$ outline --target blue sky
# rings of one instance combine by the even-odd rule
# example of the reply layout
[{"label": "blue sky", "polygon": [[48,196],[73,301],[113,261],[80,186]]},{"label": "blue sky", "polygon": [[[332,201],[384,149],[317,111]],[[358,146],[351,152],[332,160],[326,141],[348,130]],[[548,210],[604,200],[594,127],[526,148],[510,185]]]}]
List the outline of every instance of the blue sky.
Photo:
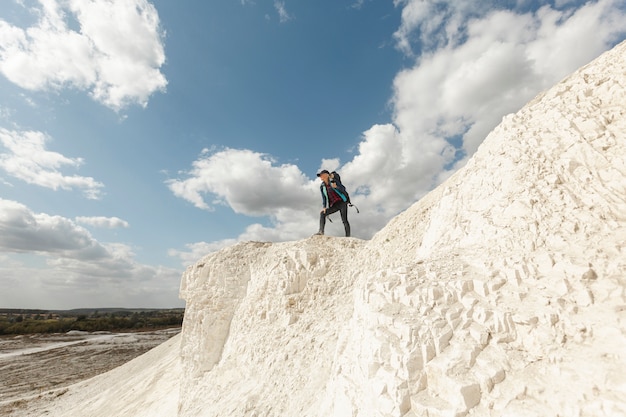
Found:
[{"label": "blue sky", "polygon": [[[0,11],[0,308],[171,307],[184,305],[178,298],[179,279],[185,267],[207,253],[242,240],[277,241],[304,239],[316,231],[320,201],[316,172],[322,168],[339,170],[361,213],[349,212],[354,237],[366,239],[462,166],[503,116],[517,110],[533,97],[625,38],[625,0],[571,1],[322,0],[318,1],[224,0],[175,2],[168,0],[7,0]],[[342,236],[342,226],[338,220],[327,227],[328,235]]]}]

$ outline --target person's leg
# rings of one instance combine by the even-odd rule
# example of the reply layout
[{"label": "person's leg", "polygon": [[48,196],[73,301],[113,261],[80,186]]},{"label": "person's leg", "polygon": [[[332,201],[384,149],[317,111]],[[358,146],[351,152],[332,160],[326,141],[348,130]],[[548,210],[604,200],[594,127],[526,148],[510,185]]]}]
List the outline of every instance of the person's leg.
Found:
[{"label": "person's leg", "polygon": [[[327,216],[341,210],[341,205],[338,203],[333,206],[327,208],[325,212],[320,212],[320,228],[318,234],[324,234],[325,225]],[[343,214],[342,217],[343,219]]]},{"label": "person's leg", "polygon": [[350,237],[351,232],[350,227],[350,225],[348,221],[348,206],[347,202],[342,202],[340,208],[340,213],[343,224],[344,224],[345,234],[346,237]]},{"label": "person's leg", "polygon": [[322,210],[320,213],[319,228],[319,230],[317,234],[323,235],[324,234],[326,219],[326,215]]}]

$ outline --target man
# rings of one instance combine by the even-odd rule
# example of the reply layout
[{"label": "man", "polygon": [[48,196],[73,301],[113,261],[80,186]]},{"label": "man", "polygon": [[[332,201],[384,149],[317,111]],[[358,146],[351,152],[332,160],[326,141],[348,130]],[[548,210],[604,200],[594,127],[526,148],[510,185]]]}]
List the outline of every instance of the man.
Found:
[{"label": "man", "polygon": [[345,233],[346,238],[350,236],[350,225],[348,221],[348,202],[347,193],[344,186],[338,181],[326,170],[323,170],[316,175],[323,181],[320,186],[320,190],[322,197],[322,209],[320,213],[320,224],[318,233],[315,235],[323,235],[327,216],[338,211],[340,212],[341,218],[344,225]]}]

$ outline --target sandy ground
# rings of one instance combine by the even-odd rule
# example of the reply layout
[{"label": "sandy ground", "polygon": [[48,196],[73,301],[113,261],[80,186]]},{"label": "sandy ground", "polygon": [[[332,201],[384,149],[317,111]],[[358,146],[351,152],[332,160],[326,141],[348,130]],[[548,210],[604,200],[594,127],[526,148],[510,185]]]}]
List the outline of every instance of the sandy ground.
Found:
[{"label": "sandy ground", "polygon": [[131,333],[78,333],[0,337],[0,415],[7,416],[23,399],[41,394],[52,389],[57,390],[108,371],[121,365],[144,353],[179,333],[181,329],[169,329],[149,332]]}]

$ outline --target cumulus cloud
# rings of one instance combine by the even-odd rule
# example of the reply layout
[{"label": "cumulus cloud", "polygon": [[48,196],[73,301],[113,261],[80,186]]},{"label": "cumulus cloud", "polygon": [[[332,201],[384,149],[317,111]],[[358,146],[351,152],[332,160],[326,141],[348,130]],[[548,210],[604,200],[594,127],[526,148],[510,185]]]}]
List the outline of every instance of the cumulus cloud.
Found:
[{"label": "cumulus cloud", "polygon": [[447,177],[475,152],[480,143],[505,115],[520,108],[534,96],[594,58],[613,44],[625,33],[622,22],[626,20],[626,15],[620,7],[624,2],[601,1],[559,11],[546,5],[537,10],[522,13],[515,10],[494,10],[494,5],[470,1],[446,1],[431,2],[403,0],[402,24],[396,33],[399,48],[410,54],[406,46],[418,45],[423,48],[414,65],[399,72],[394,81],[392,124],[374,126],[364,133],[357,154],[340,168],[347,178],[352,178],[366,206],[377,206],[385,221],[418,199]]},{"label": "cumulus cloud", "polygon": [[[165,61],[162,33],[157,10],[147,0],[132,0],[113,2],[106,0],[46,0],[41,0],[36,12],[39,18],[35,25],[27,28],[19,28],[0,19],[0,71],[12,82],[27,90],[44,90],[71,87],[88,91],[95,100],[113,109],[117,110],[134,103],[146,106],[149,96],[155,92],[164,90],[167,82],[160,69]],[[73,30],[70,26],[70,20],[78,22],[79,30]]]},{"label": "cumulus cloud", "polygon": [[235,244],[238,240],[234,239],[226,239],[209,243],[204,241],[187,244],[185,246],[186,250],[181,250],[171,249],[167,252],[169,256],[180,259],[183,265],[190,265],[209,253],[215,252],[221,249]]},{"label": "cumulus cloud", "polygon": [[[270,216],[275,214],[277,207],[295,210],[304,210],[311,201],[310,190],[314,188],[312,182],[294,165],[289,164],[275,165],[275,161],[268,155],[249,150],[227,149],[213,153],[205,149],[194,163],[190,172],[180,173],[188,178],[170,180],[166,183],[174,194],[192,203],[198,208],[210,210],[217,204],[226,204],[238,213],[250,216]],[[205,199],[208,194],[210,201]]]},{"label": "cumulus cloud", "polygon": [[55,190],[62,189],[68,190],[77,189],[82,190],[88,199],[99,199],[104,184],[96,181],[91,177],[86,177],[75,175],[64,175],[60,169],[65,166],[78,168],[84,161],[80,158],[69,158],[59,153],[47,150],[46,143],[51,139],[42,132],[32,131],[12,131],[0,128],[0,144],[4,149],[0,148],[0,168],[10,175],[26,182]]},{"label": "cumulus cloud", "polygon": [[94,216],[90,217],[80,216],[75,219],[77,223],[85,224],[91,226],[95,227],[112,229],[115,228],[129,228],[129,223],[117,217],[112,217]]},{"label": "cumulus cloud", "polygon": [[438,2],[440,11],[435,12],[431,2],[409,1],[406,6],[402,26],[396,33],[401,48],[408,40],[408,33],[419,29],[422,37],[430,37],[432,28],[428,26],[431,19],[452,28],[438,31],[439,37],[435,47],[417,58],[414,66],[399,73],[394,82],[394,123],[403,135],[409,136],[411,142],[420,141],[420,136],[426,133],[450,141],[460,138],[463,142],[462,153],[471,155],[490,130],[496,126],[504,115],[519,108],[539,92],[549,87],[580,66],[590,61],[617,41],[625,33],[622,23],[626,15],[619,7],[624,3],[608,0],[585,4],[578,8],[558,10],[545,6],[533,12],[519,13],[514,10],[483,10],[480,1],[476,8],[468,7],[468,2]]},{"label": "cumulus cloud", "polygon": [[[391,101],[393,116],[388,124],[375,125],[365,131],[352,159],[341,164],[338,159],[323,161],[340,172],[362,214],[350,216],[354,236],[368,238],[400,211],[408,207],[458,169],[506,114],[517,110],[535,96],[618,42],[625,34],[626,8],[623,0],[602,0],[590,2],[561,1],[554,7],[547,5],[537,8],[530,2],[495,2],[471,0],[396,0],[396,5],[402,8],[402,22],[394,35],[398,49],[414,62],[395,76]],[[298,238],[306,237],[315,227],[315,215],[293,200],[309,203],[318,197],[310,188],[316,188],[296,166],[273,165],[271,156],[245,150],[228,150],[195,162],[187,180],[172,181],[169,185],[174,193],[205,209],[210,207],[201,194],[209,193],[238,213],[266,216],[283,210],[285,215],[273,217],[272,226],[251,225],[237,240],[287,240],[299,229]],[[292,188],[279,181],[272,186],[277,199],[259,198],[265,179],[276,178],[275,172],[292,179]],[[221,184],[217,178],[218,168],[233,167],[237,176]],[[243,181],[250,181],[249,188],[239,185]],[[287,190],[295,192],[289,198]]]},{"label": "cumulus cloud", "polygon": [[40,213],[34,213],[23,204],[10,200],[0,199],[0,250],[7,252],[28,252],[41,253],[72,258],[87,261],[94,261],[107,255],[107,249],[97,242],[86,230],[67,218]]},{"label": "cumulus cloud", "polygon": [[[163,307],[170,306],[178,291],[180,271],[162,266],[149,266],[137,262],[135,254],[130,246],[118,243],[100,243],[85,229],[69,219],[44,213],[35,213],[22,203],[0,198],[0,287],[14,289],[10,292],[0,292],[0,305],[24,307],[24,302],[33,303],[37,308],[86,305],[98,306],[102,299],[113,300],[115,305],[129,305],[151,307]],[[43,257],[46,268],[36,268],[29,266],[39,257]],[[28,263],[21,262],[14,256],[30,256]],[[22,301],[15,294],[28,294]],[[76,305],[78,301],[87,304]]]}]

